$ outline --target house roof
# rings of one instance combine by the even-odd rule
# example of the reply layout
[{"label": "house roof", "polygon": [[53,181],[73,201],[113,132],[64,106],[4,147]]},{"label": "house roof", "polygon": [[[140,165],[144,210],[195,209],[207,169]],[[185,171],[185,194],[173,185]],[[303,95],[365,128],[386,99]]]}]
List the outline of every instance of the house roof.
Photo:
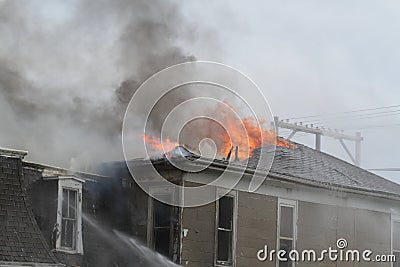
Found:
[{"label": "house roof", "polygon": [[39,263],[44,266],[55,264],[57,260],[48,247],[40,231],[35,219],[31,208],[31,204],[27,195],[22,168],[22,162],[20,157],[11,157],[2,155],[0,158],[0,247],[0,262],[13,262],[34,263]]},{"label": "house roof", "polygon": [[[400,200],[400,185],[333,156],[298,143],[292,142],[293,147],[289,148],[277,146],[272,166],[269,172],[263,167],[256,169],[257,164],[259,160],[260,149],[256,149],[246,165],[240,162],[231,162],[234,169],[245,169],[245,172],[251,174],[264,175],[277,180],[283,180],[294,183],[317,187],[326,188],[333,190],[337,190],[377,196],[391,199]],[[222,169],[226,168],[228,162],[224,160],[214,159],[210,165],[210,159],[203,162],[199,156],[192,154],[181,154],[181,157],[193,160],[193,164],[202,164],[209,168],[213,168]],[[153,165],[164,166],[170,166],[166,157],[159,157],[151,160]],[[137,167],[148,164],[148,161],[137,159],[129,162],[131,162]],[[271,153],[271,149],[267,148],[267,153]]]},{"label": "house roof", "polygon": [[4,157],[8,157],[19,158],[23,159],[28,153],[27,151],[12,149],[4,148],[0,147],[0,155]]},{"label": "house roof", "polygon": [[[301,144],[293,143],[295,148],[276,147],[274,160],[269,175],[281,175],[297,182],[302,182],[318,186],[328,186],[338,188],[382,194],[399,198],[400,194],[400,185],[347,162],[325,153],[308,147]],[[258,161],[260,150],[255,150],[253,156],[248,163],[249,167],[255,168]]]}]

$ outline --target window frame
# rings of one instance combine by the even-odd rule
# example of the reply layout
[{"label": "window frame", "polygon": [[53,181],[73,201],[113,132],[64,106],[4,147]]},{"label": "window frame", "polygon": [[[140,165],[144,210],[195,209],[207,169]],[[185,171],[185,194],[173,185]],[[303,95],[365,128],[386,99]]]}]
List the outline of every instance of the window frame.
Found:
[{"label": "window frame", "polygon": [[[147,243],[148,247],[154,250],[155,250],[154,233],[153,234],[154,226],[154,200],[159,201],[151,196],[155,195],[160,194],[169,194],[171,195],[171,199],[174,199],[175,195],[174,191],[172,187],[150,187],[149,190],[148,200],[148,204],[147,233]],[[170,240],[173,241],[173,226],[171,221],[170,224]],[[169,244],[169,254],[171,253],[171,249],[173,248],[173,242]],[[171,211],[171,217],[173,214],[173,205]],[[169,257],[172,256],[170,254]]]},{"label": "window frame", "polygon": [[[78,201],[79,195],[78,197],[79,193],[77,189],[68,188],[63,186],[62,191],[63,196],[62,199],[62,206],[63,206],[61,214],[61,225],[60,227],[61,231],[60,235],[61,243],[60,247],[61,249],[70,250],[75,250],[77,245],[77,213],[78,213],[77,209],[79,200]],[[66,246],[63,245],[63,240],[67,239],[66,235],[66,231],[63,227],[65,222],[68,222],[73,224],[73,228],[71,233],[72,235],[72,247]],[[73,194],[75,198],[74,204],[74,208],[70,207],[71,203],[70,197],[72,193]],[[67,204],[67,211],[68,215],[64,214],[64,206],[65,202],[69,202]],[[68,195],[68,200],[64,199],[64,194],[66,191]],[[73,218],[69,216],[71,211],[75,213]]]},{"label": "window frame", "polygon": [[[280,251],[281,239],[287,240],[291,240],[293,245],[292,246],[292,250],[296,250],[297,236],[297,232],[298,210],[298,201],[296,200],[286,199],[282,198],[278,198],[277,213],[277,244],[276,251]],[[282,237],[280,232],[281,228],[281,209],[282,205],[284,207],[288,207],[293,208],[293,223],[292,221],[293,229],[293,236],[292,238]],[[276,258],[276,267],[280,267],[279,266],[280,261]],[[293,267],[297,264],[294,262],[292,262],[292,267]],[[288,257],[288,254],[284,256]]]},{"label": "window frame", "polygon": [[[391,214],[391,254],[394,255],[395,253],[399,253],[400,255],[400,248],[398,249],[394,249],[393,245],[394,241],[394,224],[396,223],[400,224],[400,215],[396,214]],[[391,266],[394,266],[394,264],[392,261]],[[400,259],[395,259],[398,261],[400,261]]]},{"label": "window frame", "polygon": [[[84,182],[84,180],[77,178],[73,176],[65,176],[61,177],[58,177],[58,194],[57,217],[57,222],[59,229],[59,235],[56,241],[56,250],[72,254],[83,254],[83,249],[82,226],[82,185]],[[61,243],[62,239],[63,229],[63,216],[62,212],[63,204],[63,189],[74,191],[76,192],[76,225],[74,243],[75,241],[75,248],[64,247]]]},{"label": "window frame", "polygon": [[[226,194],[226,190],[218,189],[217,187],[217,199],[215,202],[215,217],[214,250],[214,266],[223,267],[229,266],[234,267],[236,266],[236,254],[237,232],[237,228],[238,206],[238,192],[233,190],[227,193]],[[220,261],[218,259],[218,234],[220,230],[219,227],[219,202],[221,197],[229,197],[233,198],[232,225],[232,231],[231,229],[232,235],[231,248],[232,262]],[[221,231],[225,231],[227,229],[221,229]]]}]

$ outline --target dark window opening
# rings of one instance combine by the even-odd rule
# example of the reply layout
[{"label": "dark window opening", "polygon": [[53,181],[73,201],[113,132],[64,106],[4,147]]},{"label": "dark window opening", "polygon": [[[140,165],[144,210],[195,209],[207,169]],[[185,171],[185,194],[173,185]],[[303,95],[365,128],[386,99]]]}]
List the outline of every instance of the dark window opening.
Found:
[{"label": "dark window opening", "polygon": [[233,240],[233,230],[234,202],[234,196],[222,196],[218,201],[218,214],[217,240],[217,244],[216,259],[218,264],[225,265],[231,265],[233,256],[233,246],[232,248]]},{"label": "dark window opening", "polygon": [[[173,256],[174,254],[174,237],[176,236],[178,224],[177,216],[177,209],[170,205],[164,203],[157,200],[153,199],[152,214],[152,230],[151,243],[155,251],[171,259],[171,260],[175,260]],[[172,195],[164,196],[163,195],[162,199],[171,199]]]},{"label": "dark window opening", "polygon": [[218,261],[230,262],[231,256],[231,242],[232,238],[231,236],[231,232],[227,231],[218,231]]}]

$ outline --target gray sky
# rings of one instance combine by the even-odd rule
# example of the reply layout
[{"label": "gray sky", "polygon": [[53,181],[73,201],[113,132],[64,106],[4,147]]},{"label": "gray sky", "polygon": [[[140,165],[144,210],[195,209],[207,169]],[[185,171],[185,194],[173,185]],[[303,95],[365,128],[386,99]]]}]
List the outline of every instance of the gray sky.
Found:
[{"label": "gray sky", "polygon": [[[236,67],[252,78],[260,87],[269,101],[274,115],[286,118],[335,113],[400,104],[399,76],[400,56],[398,52],[400,25],[400,4],[396,1],[316,1],[309,1],[189,1],[180,2],[182,24],[177,31],[175,42],[187,52],[202,60],[218,61]],[[125,18],[129,18],[129,11],[118,16],[122,9],[99,9],[92,7],[83,10],[94,11],[89,16],[78,14],[83,11],[77,1],[19,1],[17,12],[11,19],[0,13],[0,33],[3,37],[0,47],[0,58],[5,58],[24,73],[24,77],[40,88],[52,88],[52,94],[62,94],[64,98],[79,96],[84,99],[92,94],[96,95],[96,104],[100,109],[112,96],[113,90],[125,79],[129,77],[129,64],[123,61],[121,38]],[[352,134],[359,128],[381,125],[386,127],[360,130],[365,139],[362,145],[362,168],[400,167],[399,115],[364,119],[349,117],[323,123],[327,127],[348,129],[347,133]],[[3,124],[0,137],[0,146],[30,149],[31,160],[48,161],[41,153],[43,148],[33,144],[43,136],[35,130],[33,135],[14,134],[21,126],[14,123],[19,117],[12,114],[0,117]],[[323,138],[323,151],[349,160],[337,141]],[[400,182],[400,173],[381,172],[378,174]],[[313,146],[314,141],[310,136],[300,136],[294,140]],[[76,134],[61,128],[58,134],[67,136]],[[3,110],[9,108],[3,99]],[[15,30],[9,30],[10,20]],[[49,145],[56,144],[58,140],[52,140]],[[5,5],[7,1],[1,0],[0,6]],[[22,138],[29,141],[19,142]],[[132,64],[133,72],[137,71]],[[40,121],[37,126],[42,127]]]},{"label": "gray sky", "polygon": [[[398,17],[400,5],[397,1],[255,1],[238,2],[217,1],[217,3],[204,5],[198,2],[186,2],[185,9],[193,21],[215,30],[209,37],[206,32],[201,35],[202,39],[194,49],[196,55],[209,59],[219,59],[240,69],[253,78],[262,89],[268,99],[274,114],[284,118],[336,113],[364,109],[396,105],[400,104],[400,78],[398,71],[400,64],[400,56],[398,49],[400,38],[400,21]],[[360,128],[382,125],[386,127],[360,130],[365,139],[362,145],[362,167],[367,168],[400,167],[399,115],[383,113],[374,118],[359,119],[366,116],[341,117],[321,122],[324,126],[341,129],[348,129],[345,133],[352,134]],[[343,158],[349,160],[338,141],[323,137],[323,150]],[[202,48],[202,44],[208,38],[217,38],[221,48],[214,52]],[[310,136],[300,136],[293,140],[314,146],[314,139]],[[400,182],[400,173],[379,172],[379,174]],[[358,114],[369,114],[373,111]],[[353,144],[349,143],[349,147],[353,148]],[[397,109],[379,110],[392,111]]]}]

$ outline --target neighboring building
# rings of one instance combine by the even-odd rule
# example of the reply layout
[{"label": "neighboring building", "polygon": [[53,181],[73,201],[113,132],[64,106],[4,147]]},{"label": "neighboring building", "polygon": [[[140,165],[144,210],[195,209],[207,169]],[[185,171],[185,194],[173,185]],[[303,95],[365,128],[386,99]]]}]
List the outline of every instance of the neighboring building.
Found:
[{"label": "neighboring building", "polygon": [[24,162],[24,169],[25,177],[29,182],[28,189],[32,204],[33,213],[45,239],[58,261],[68,266],[97,266],[101,267],[116,266],[152,266],[151,259],[143,257],[140,251],[144,246],[140,246],[140,241],[133,243],[124,236],[140,236],[140,227],[135,222],[140,219],[141,214],[147,212],[137,207],[136,194],[131,194],[130,189],[123,186],[122,179],[102,176],[93,174],[73,172],[63,169],[32,163]]},{"label": "neighboring building", "polygon": [[26,181],[24,178],[22,160],[26,153],[22,151],[0,149],[0,266],[46,266],[50,267],[63,266],[58,264],[56,258],[47,245],[40,231],[31,208],[31,203],[26,191]]},{"label": "neighboring building", "polygon": [[[240,166],[245,172],[240,182],[230,193],[207,205],[190,208],[179,208],[166,205],[147,196],[131,177],[125,162],[112,162],[99,165],[95,171],[101,175],[71,172],[67,170],[21,161],[24,154],[1,150],[0,162],[5,162],[0,169],[1,189],[4,195],[0,200],[1,209],[12,218],[19,218],[20,214],[10,214],[14,202],[7,202],[12,196],[5,186],[11,180],[20,180],[19,191],[25,192],[23,212],[31,215],[32,235],[39,235],[41,252],[26,250],[25,244],[12,241],[16,248],[30,253],[32,260],[24,258],[9,258],[4,243],[0,249],[0,257],[7,261],[61,263],[72,266],[164,266],[159,263],[151,263],[160,260],[140,244],[145,244],[183,266],[292,266],[291,262],[263,261],[257,260],[257,253],[267,245],[269,249],[295,249],[299,251],[313,249],[319,252],[330,247],[336,248],[337,239],[344,238],[349,242],[347,249],[372,250],[374,255],[396,254],[400,261],[400,186],[383,178],[334,157],[299,144],[293,148],[277,147],[274,163],[266,179],[256,192],[251,193],[247,190],[257,159],[257,150],[247,166]],[[225,170],[227,161],[215,160],[201,172],[183,172],[172,166],[164,156],[152,161],[153,166],[167,179],[174,183],[195,186],[209,183]],[[146,161],[138,159],[127,163],[143,173],[142,180],[147,182],[153,193],[167,195],[172,193],[166,188],[158,188],[148,171]],[[321,262],[298,262],[295,266],[400,266],[400,263],[333,262],[326,259]],[[183,157],[199,167],[208,163],[187,152]],[[18,167],[16,176],[11,176],[11,163]],[[14,226],[4,233],[23,230]],[[8,227],[10,221],[5,221],[0,227]],[[215,195],[220,194],[220,188],[215,188]]]},{"label": "neighboring building", "polygon": [[130,194],[128,189],[124,189],[121,179],[105,177],[91,174],[71,172],[65,169],[22,161],[27,152],[20,151],[0,149],[0,267],[7,266],[42,266],[46,267],[77,266],[96,266],[100,267],[121,266],[154,266],[152,262],[158,259],[142,256],[144,247],[140,242],[134,242],[127,236],[135,236],[139,232],[136,227],[132,227],[145,211],[137,210],[136,201],[137,196]]}]

